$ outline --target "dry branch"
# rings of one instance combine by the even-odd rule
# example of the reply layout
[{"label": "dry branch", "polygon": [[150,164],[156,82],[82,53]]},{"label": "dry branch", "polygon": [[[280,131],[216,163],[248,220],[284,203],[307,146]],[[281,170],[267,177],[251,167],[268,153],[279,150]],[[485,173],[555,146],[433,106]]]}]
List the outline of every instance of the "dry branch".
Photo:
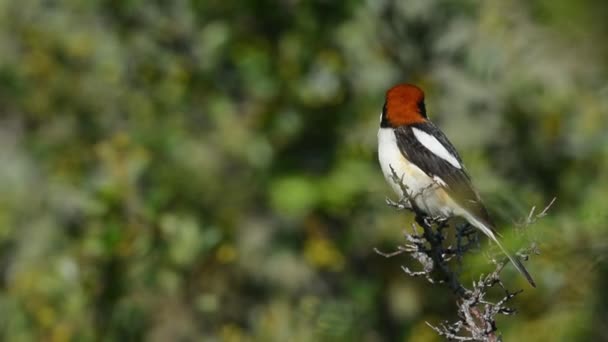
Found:
[{"label": "dry branch", "polygon": [[[402,265],[403,270],[408,276],[423,277],[431,284],[444,284],[455,294],[459,320],[452,323],[445,321],[437,325],[427,324],[441,336],[453,341],[502,341],[496,323],[497,315],[511,315],[517,312],[509,306],[512,299],[524,290],[512,291],[506,288],[500,277],[501,272],[508,261],[507,257],[489,259],[495,266],[491,273],[479,276],[479,280],[466,287],[459,279],[459,271],[464,255],[470,251],[479,250],[478,231],[468,223],[455,226],[455,246],[448,244],[448,230],[449,226],[448,221],[427,216],[417,207],[414,200],[419,194],[412,194],[392,169],[393,180],[399,184],[404,195],[397,203],[387,198],[387,204],[401,210],[406,209],[414,212],[416,224],[412,224],[412,232],[405,232],[406,243],[390,254],[374,249],[379,254],[388,258],[406,253],[421,265],[421,270],[412,270]],[[546,215],[548,211],[555,201],[555,197],[540,213],[535,215],[535,207],[532,208],[529,214],[518,226],[527,227]],[[525,260],[532,254],[540,254],[537,245],[533,242],[530,247],[520,250],[517,254]],[[491,288],[500,288],[503,294],[498,300],[490,301],[488,293]]]}]

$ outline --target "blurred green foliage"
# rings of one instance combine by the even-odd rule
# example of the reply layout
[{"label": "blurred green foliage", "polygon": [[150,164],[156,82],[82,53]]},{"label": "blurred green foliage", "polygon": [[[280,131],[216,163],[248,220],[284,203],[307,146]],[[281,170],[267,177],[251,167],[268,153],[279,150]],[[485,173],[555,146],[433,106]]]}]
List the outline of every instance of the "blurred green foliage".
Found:
[{"label": "blurred green foliage", "polygon": [[[543,341],[606,340],[608,266],[606,262],[608,211],[608,84],[606,2],[597,0],[472,1],[428,0],[396,1],[187,1],[95,0],[17,1],[0,0],[0,339],[8,341],[128,341],[132,340],[291,341],[430,341],[438,339],[425,323],[453,317],[455,303],[446,291],[405,276],[398,267],[408,259],[384,259],[372,251],[375,246],[388,251],[399,243],[412,218],[384,206],[384,196],[390,193],[375,162],[376,131],[385,89],[398,82],[415,82],[426,90],[429,113],[459,148],[476,183],[507,237],[515,221],[523,218],[532,205],[542,206],[557,195],[556,207],[526,235],[540,244],[543,254],[527,264],[540,286],[532,291],[511,268],[507,276],[508,285],[527,289],[516,303],[521,312],[500,322],[506,341]],[[482,272],[488,266],[477,262],[472,272]]]}]

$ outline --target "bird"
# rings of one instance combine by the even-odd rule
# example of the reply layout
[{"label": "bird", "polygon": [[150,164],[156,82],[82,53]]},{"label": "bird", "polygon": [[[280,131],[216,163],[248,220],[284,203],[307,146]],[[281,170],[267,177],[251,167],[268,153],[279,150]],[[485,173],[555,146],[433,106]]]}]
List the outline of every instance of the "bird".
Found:
[{"label": "bird", "polygon": [[386,92],[385,101],[380,118],[380,127],[378,133],[378,159],[385,179],[400,198],[408,198],[412,206],[428,217],[444,220],[454,217],[461,217],[483,233],[497,245],[521,274],[525,277],[532,287],[536,287],[534,280],[519,259],[508,251],[497,238],[498,233],[490,216],[478,193],[473,186],[472,181],[456,149],[446,136],[427,116],[423,90],[412,84],[403,83],[395,85]]}]

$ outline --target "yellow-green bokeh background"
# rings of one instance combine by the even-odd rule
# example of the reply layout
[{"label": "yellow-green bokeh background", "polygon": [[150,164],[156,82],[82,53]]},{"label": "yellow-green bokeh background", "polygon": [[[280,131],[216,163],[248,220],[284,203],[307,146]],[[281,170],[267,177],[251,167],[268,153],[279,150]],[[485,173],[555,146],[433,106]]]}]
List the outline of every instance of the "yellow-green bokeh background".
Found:
[{"label": "yellow-green bokeh background", "polygon": [[[543,253],[527,262],[539,285],[534,291],[510,268],[504,275],[509,287],[527,289],[514,303],[520,313],[498,321],[506,341],[607,341],[608,269],[605,258],[608,245],[608,83],[608,5],[602,0],[467,1],[433,0],[391,1],[262,0],[230,1],[55,0],[0,0],[0,340],[13,341],[439,341],[425,323],[454,318],[455,306],[449,292],[403,274],[399,265],[411,265],[406,257],[387,260],[372,252],[375,246],[388,251],[399,243],[412,217],[388,208],[383,202],[389,191],[376,164],[376,132],[385,89],[400,81],[415,82],[426,90],[429,115],[455,143],[507,240],[514,225],[534,205],[541,206],[557,195],[557,205],[525,237],[538,242]],[[486,272],[488,266],[477,262],[470,273]]]}]

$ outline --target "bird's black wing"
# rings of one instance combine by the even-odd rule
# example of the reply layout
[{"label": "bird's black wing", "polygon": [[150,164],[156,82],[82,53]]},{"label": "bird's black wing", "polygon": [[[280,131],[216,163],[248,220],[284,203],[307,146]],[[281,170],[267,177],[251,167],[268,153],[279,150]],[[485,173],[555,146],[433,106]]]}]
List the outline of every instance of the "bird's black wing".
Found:
[{"label": "bird's black wing", "polygon": [[[440,184],[457,203],[478,217],[491,225],[492,222],[486,209],[482,203],[478,194],[473,187],[470,178],[465,169],[461,159],[455,148],[441,131],[431,122],[427,122],[404,126],[399,127],[395,129],[395,133],[398,146],[402,154],[411,162],[416,165],[431,178],[436,177],[440,178],[446,185]],[[451,162],[434,152],[429,147],[428,141],[424,142],[419,139],[414,132],[415,128],[436,139],[452,157]],[[453,163],[457,161],[456,166]]]}]

